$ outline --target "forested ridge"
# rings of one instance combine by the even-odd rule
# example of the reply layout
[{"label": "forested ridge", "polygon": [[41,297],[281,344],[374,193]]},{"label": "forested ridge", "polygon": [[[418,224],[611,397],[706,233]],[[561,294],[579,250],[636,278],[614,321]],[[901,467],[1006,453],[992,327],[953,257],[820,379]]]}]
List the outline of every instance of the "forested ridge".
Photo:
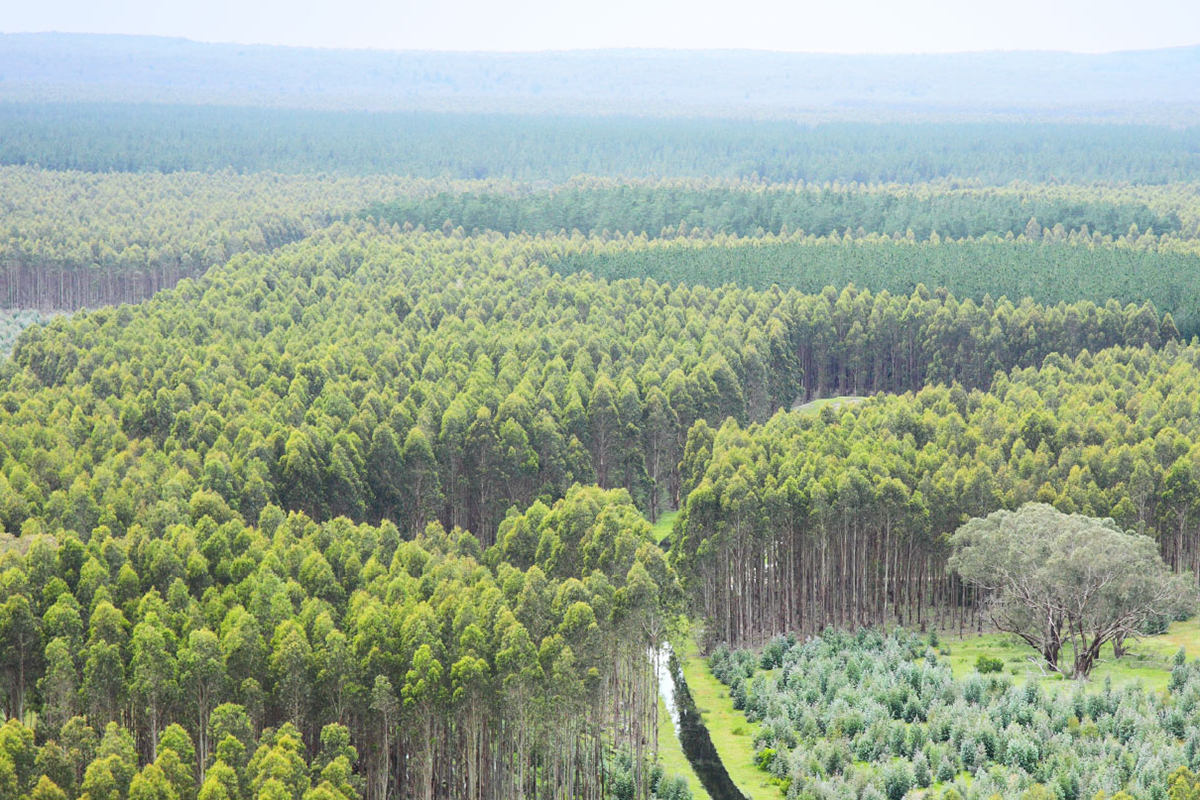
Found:
[{"label": "forested ridge", "polygon": [[0,34],[0,72],[7,98],[224,104],[327,109],[442,109],[672,115],[785,118],[861,118],[894,121],[932,113],[954,119],[1056,119],[1180,123],[1195,119],[1196,47],[1179,47],[1116,53],[1021,52],[880,55],[872,56],[736,50],[704,51],[661,49],[518,52],[447,52],[269,46],[191,41],[179,38],[61,33]]}]

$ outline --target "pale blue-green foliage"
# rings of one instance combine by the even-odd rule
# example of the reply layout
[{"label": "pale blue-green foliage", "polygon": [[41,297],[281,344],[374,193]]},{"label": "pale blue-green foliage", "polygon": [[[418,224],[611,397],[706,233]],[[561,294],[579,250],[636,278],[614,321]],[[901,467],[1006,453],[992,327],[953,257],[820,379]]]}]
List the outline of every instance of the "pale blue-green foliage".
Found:
[{"label": "pale blue-green foliage", "polygon": [[1041,783],[1059,800],[1088,800],[1101,791],[1109,795],[1124,790],[1140,800],[1165,800],[1168,774],[1180,765],[1200,768],[1200,661],[1175,660],[1168,693],[1149,692],[1136,683],[1116,691],[1109,683],[1048,693],[1035,682],[1015,686],[1009,676],[973,674],[959,681],[923,637],[898,631],[888,635],[865,630],[856,633],[834,632],[802,642],[778,637],[759,653],[718,649],[709,661],[715,675],[729,686],[729,694],[750,720],[762,722],[754,743],[759,752],[771,749],[770,771],[783,779],[791,800],[899,799],[932,783],[936,797],[952,785],[964,800],[1020,797],[1033,783]]},{"label": "pale blue-green foliage", "polygon": [[0,309],[0,355],[6,358],[11,352],[18,337],[25,329],[34,324],[43,324],[62,312],[46,312],[30,309]]}]

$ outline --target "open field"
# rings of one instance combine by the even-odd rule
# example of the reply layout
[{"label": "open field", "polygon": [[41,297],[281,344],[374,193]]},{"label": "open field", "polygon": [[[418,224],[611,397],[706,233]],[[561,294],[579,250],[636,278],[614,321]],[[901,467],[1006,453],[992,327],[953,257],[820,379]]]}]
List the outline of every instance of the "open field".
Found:
[{"label": "open field", "polygon": [[[1115,688],[1139,680],[1150,690],[1161,691],[1167,687],[1173,658],[1180,647],[1184,647],[1189,659],[1200,657],[1200,624],[1195,620],[1172,623],[1167,633],[1128,644],[1129,652],[1120,660],[1113,658],[1111,649],[1106,648],[1103,658],[1092,674],[1089,685],[1102,688],[1109,679]],[[964,637],[942,636],[941,645],[950,649],[949,661],[956,678],[964,677],[974,671],[977,658],[983,654],[1004,661],[1004,669],[1018,684],[1037,679],[1049,690],[1056,686],[1071,686],[1072,682],[1045,672],[1034,657],[1034,652],[1013,635],[993,633]]]}]

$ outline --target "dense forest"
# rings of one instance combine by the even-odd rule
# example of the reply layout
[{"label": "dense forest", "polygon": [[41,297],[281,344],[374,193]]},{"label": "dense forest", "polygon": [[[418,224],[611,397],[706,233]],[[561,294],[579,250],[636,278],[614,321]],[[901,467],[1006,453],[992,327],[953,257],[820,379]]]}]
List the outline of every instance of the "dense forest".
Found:
[{"label": "dense forest", "polygon": [[1200,180],[1200,127],[912,121],[892,124],[837,122],[809,125],[792,122],[689,118],[602,117],[416,112],[362,112],[141,104],[1,103],[0,108],[0,165],[35,165],[57,170],[124,171],[236,170],[296,173],[401,174],[417,177],[484,178],[561,182],[583,174],[633,178],[664,177],[757,178],[779,182],[798,181],[917,182],[954,177],[1001,185],[1016,180],[1081,183],[1104,182],[1163,183]]},{"label": "dense forest", "polygon": [[[0,508],[0,800],[683,800],[706,796],[665,683],[680,659],[711,672],[710,724],[743,713],[742,737],[772,796],[792,800],[1193,800],[1200,795],[1199,668],[1191,637],[1154,688],[1087,684],[1093,666],[1126,657],[1138,636],[1193,629],[1200,540],[1200,144],[1191,95],[1194,50],[1088,57],[1060,54],[826,59],[765,54],[397,54],[210,45],[164,40],[0,37]],[[1053,565],[1062,532],[1084,531],[1113,549],[1073,552],[1085,572],[1116,562],[1145,579],[1106,588],[1119,620],[1088,640],[1096,606],[1070,600],[1073,573],[1040,594],[1049,612],[1018,618],[1029,576],[990,583],[998,548]],[[981,659],[967,676],[948,652],[969,639],[1018,632],[1034,615],[1053,641],[1033,654],[1045,681]],[[1046,71],[1091,80],[1086,89],[1022,90]],[[704,116],[693,70],[701,61],[713,76]],[[756,95],[740,82],[769,68],[779,79]]]},{"label": "dense forest", "polygon": [[[1022,480],[1000,476],[992,496],[1012,502],[1054,480],[1086,442],[1105,443],[1115,434],[1058,421],[1035,400],[1017,404],[1018,384],[1044,374],[1056,392],[1072,384],[1061,365],[994,381],[993,374],[1091,348],[1150,370],[1195,363],[1195,356],[1153,354],[1172,325],[1147,305],[979,306],[943,292],[898,296],[832,289],[820,295],[557,276],[543,265],[589,244],[587,239],[388,232],[364,224],[342,224],[269,255],[242,255],[141,305],[85,312],[32,329],[20,339],[0,383],[2,525],[30,549],[5,572],[6,700],[9,715],[40,708],[40,736],[84,737],[83,754],[51,779],[94,798],[98,782],[172,775],[169,758],[195,764],[197,786],[231,782],[261,798],[262,759],[291,760],[297,795],[342,781],[378,798],[401,786],[414,796],[592,796],[620,770],[603,768],[613,746],[632,754],[630,779],[641,795],[666,780],[641,767],[656,708],[648,653],[666,636],[685,599],[670,562],[677,560],[705,615],[721,617],[697,582],[706,569],[691,549],[709,518],[721,529],[741,513],[725,506],[699,511],[725,463],[724,439],[790,405],[801,386],[901,391],[935,377],[990,388],[990,394],[934,389],[862,406],[863,424],[778,416],[760,430],[827,431],[829,446],[912,418],[912,433],[881,440],[899,460],[918,447],[967,448],[963,416],[973,406],[1010,409],[1015,442],[990,460],[1012,459]],[[910,617],[951,594],[917,522],[882,549],[907,571],[893,597]],[[1130,432],[1129,448],[1149,452],[1150,485],[1186,450],[1194,401],[1173,400],[1164,411],[1168,437]],[[851,573],[816,573],[840,622],[867,621],[865,595],[847,605]],[[671,558],[653,543],[646,518],[688,500]],[[1110,487],[1083,480],[1077,491],[1100,507]],[[1111,404],[1090,396],[1071,410],[1106,416]],[[796,597],[791,625],[800,628],[817,613]],[[768,632],[742,626],[725,629],[731,642]],[[871,331],[857,344],[839,335],[837,325]],[[1191,527],[1183,528],[1180,560],[1195,552]],[[783,451],[819,457],[818,439]],[[1145,520],[1167,524],[1155,493]],[[538,713],[562,705],[579,703],[576,715]],[[343,742],[342,756],[321,753],[326,740]],[[717,438],[705,421],[730,418]],[[896,466],[930,498],[942,496]],[[175,766],[183,794],[193,773]],[[344,705],[313,701],[345,692]],[[969,509],[948,502],[944,518]]]},{"label": "dense forest", "polygon": [[984,189],[965,189],[944,185],[840,187],[778,185],[743,182],[724,185],[693,181],[674,181],[637,184],[575,181],[555,191],[520,194],[445,193],[423,198],[407,197],[370,206],[365,214],[383,221],[435,229],[447,224],[467,230],[534,233],[567,231],[660,234],[680,227],[747,237],[760,233],[811,232],[822,235],[850,230],[894,236],[912,234],[923,241],[936,231],[941,237],[1023,236],[1034,219],[1039,232],[1056,229],[1122,236],[1131,229],[1177,234],[1182,226],[1178,211],[1157,211],[1172,202],[1187,208],[1192,226],[1197,221],[1194,195],[1177,186],[1161,188],[1145,200],[1119,188],[1047,191],[1046,187],[1023,185]]},{"label": "dense forest", "polygon": [[[412,533],[433,518],[470,530],[487,546],[509,507],[560,496],[575,481],[624,488],[650,516],[681,501],[679,460],[689,430],[698,420],[764,421],[804,393],[820,396],[845,390],[905,391],[932,379],[987,387],[996,372],[1040,363],[1047,355],[1122,345],[1156,345],[1175,336],[1171,322],[1147,306],[973,304],[943,292],[897,296],[831,289],[819,295],[561,277],[536,264],[587,240],[500,237],[465,239],[434,234],[386,234],[372,227],[343,225],[267,256],[241,256],[140,306],[94,311],[32,330],[19,340],[0,390],[15,399],[0,411],[0,446],[25,461],[0,514],[8,530],[44,517],[49,527],[88,531],[101,519],[119,533],[138,521],[164,530],[181,511],[158,503],[181,469],[190,474],[184,489],[214,492],[227,511],[251,522],[270,501],[320,518],[391,519]],[[118,471],[98,481],[95,472],[108,466]]]},{"label": "dense forest", "polygon": [[355,178],[324,175],[238,174],[228,170],[212,173],[192,172],[144,173],[52,171],[28,167],[0,167],[0,307],[71,310],[141,300],[243,252],[265,253],[309,235],[361,207],[370,197],[381,201],[402,196],[413,198],[481,184],[384,176]]},{"label": "dense forest", "polygon": [[1154,536],[1167,563],[1178,571],[1200,572],[1200,466],[1195,419],[1200,397],[1197,347],[1169,344],[1161,350],[1114,348],[1069,360],[1051,355],[1041,369],[1018,370],[997,379],[988,391],[965,391],[959,386],[928,386],[914,394],[879,398],[815,415],[779,414],[764,425],[744,428],[729,420],[718,430],[699,422],[688,434],[682,465],[680,496],[687,498],[677,526],[673,555],[686,586],[701,600],[715,640],[736,643],[760,642],[775,633],[890,623],[958,630],[978,623],[968,587],[946,570],[947,538],[964,519],[1037,500],[1067,511],[1117,519],[1124,527]]},{"label": "dense forest", "polygon": [[[3,572],[7,723],[0,741],[0,778],[10,797],[30,791],[39,772],[74,797],[139,797],[138,785],[168,784],[174,797],[269,797],[388,797],[399,787],[416,797],[602,796],[606,743],[629,744],[641,765],[642,726],[653,725],[655,696],[641,657],[665,633],[663,614],[679,594],[671,571],[625,493],[581,489],[556,504],[544,527],[575,560],[534,561],[522,571],[487,555],[469,532],[432,525],[413,538],[389,523],[376,527],[341,520],[323,523],[267,505],[252,527],[193,503],[193,512],[160,534],[140,526],[122,536],[102,525],[86,536],[35,537],[20,567]],[[40,697],[39,736],[52,739],[34,755],[32,735],[19,721],[35,691]],[[643,792],[653,777],[638,766],[636,779]]]}]

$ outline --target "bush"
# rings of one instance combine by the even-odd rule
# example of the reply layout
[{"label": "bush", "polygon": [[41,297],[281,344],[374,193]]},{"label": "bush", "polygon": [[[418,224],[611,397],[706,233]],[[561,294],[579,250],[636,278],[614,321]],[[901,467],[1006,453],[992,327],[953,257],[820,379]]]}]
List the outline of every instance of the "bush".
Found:
[{"label": "bush", "polygon": [[693,795],[685,778],[677,775],[672,775],[661,780],[655,793],[656,800],[692,800]]},{"label": "bush", "polygon": [[982,674],[997,673],[1003,671],[1003,663],[1000,659],[981,654],[977,659],[975,665],[976,671]]},{"label": "bush", "polygon": [[932,781],[932,776],[928,759],[923,751],[917,751],[914,755],[912,761],[914,782],[918,788],[925,788],[929,786]]},{"label": "bush", "polygon": [[760,665],[762,669],[767,670],[778,668],[782,665],[783,657],[787,650],[789,645],[788,641],[782,636],[776,636],[765,646],[760,658]]},{"label": "bush", "polygon": [[884,792],[888,800],[902,800],[913,786],[914,780],[912,771],[908,764],[903,762],[897,762],[888,767],[884,776]]}]

